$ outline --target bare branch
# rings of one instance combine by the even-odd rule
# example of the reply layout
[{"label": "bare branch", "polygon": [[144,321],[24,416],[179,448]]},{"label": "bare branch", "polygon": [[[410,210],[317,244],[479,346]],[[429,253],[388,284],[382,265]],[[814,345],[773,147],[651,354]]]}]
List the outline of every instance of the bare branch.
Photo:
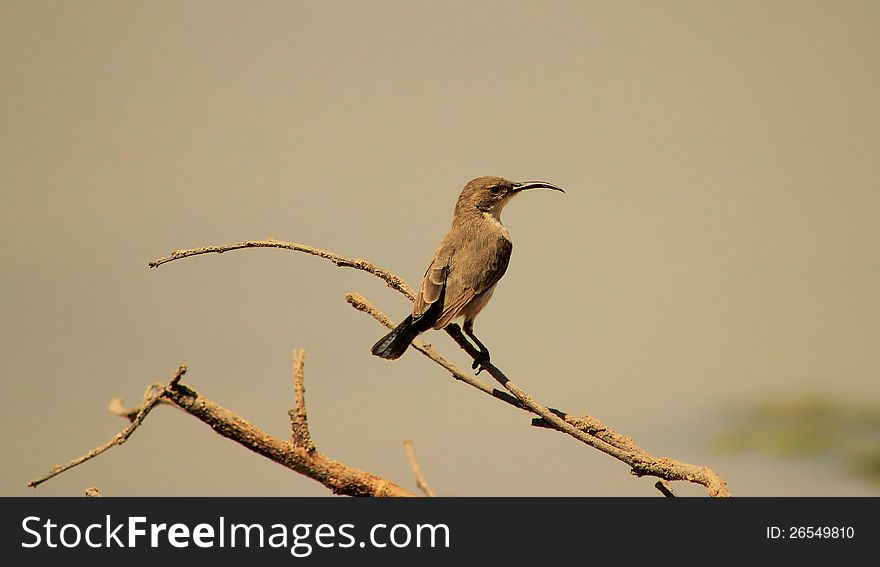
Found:
[{"label": "bare branch", "polygon": [[[113,414],[128,419],[131,423],[135,420],[143,405],[130,408],[125,407],[123,398],[112,398],[107,410]],[[147,389],[144,395],[144,400],[148,399],[152,395],[154,391],[159,391],[164,388],[164,384],[160,383],[152,383]],[[158,401],[159,404],[170,404],[167,399],[161,398]]]},{"label": "bare branch", "polygon": [[[430,344],[415,339],[411,345],[416,349],[447,370],[457,379],[485,393],[503,400],[511,405],[525,409],[517,399],[506,392],[493,388],[472,374],[462,370],[450,362],[436,351]],[[365,297],[358,293],[350,293],[346,295],[346,299],[354,308],[370,315],[389,328],[393,328],[394,324],[388,317],[369,302]],[[449,326],[457,328],[456,324]]]},{"label": "bare branch", "polygon": [[335,493],[352,496],[414,496],[414,494],[379,476],[341,463],[327,457],[315,450],[311,451],[273,437],[259,429],[237,414],[200,395],[185,385],[181,384],[168,390],[167,396],[172,403],[209,426],[222,436],[234,441],[242,446],[298,473],[318,481]]},{"label": "bare branch", "polygon": [[292,433],[292,442],[297,448],[304,449],[311,452],[316,449],[311,439],[308,422],[305,400],[304,375],[304,366],[305,350],[293,350],[293,378],[295,397],[295,407],[288,412],[290,417]]},{"label": "bare branch", "polygon": [[[644,451],[630,438],[615,432],[591,416],[573,417],[559,410],[549,408],[537,402],[495,366],[488,363],[483,365],[488,372],[506,391],[496,389],[463,371],[438,354],[430,345],[415,340],[413,346],[452,374],[455,378],[511,405],[538,415],[533,425],[554,429],[567,434],[629,465],[635,476],[655,476],[666,481],[683,480],[704,485],[711,496],[730,496],[726,482],[708,467],[688,464],[663,457],[655,457]],[[268,247],[281,248],[305,253],[324,258],[339,266],[350,267],[370,273],[382,279],[391,287],[413,300],[413,292],[403,279],[362,259],[349,259],[331,252],[299,244],[268,239],[261,241],[249,241],[233,244],[176,251],[171,255],[149,263],[152,268],[173,260],[206,253],[220,253],[241,248]],[[387,326],[393,326],[389,319],[359,294],[349,294],[346,299],[355,308],[369,314]],[[457,325],[449,325],[445,330],[473,359],[478,354]]]},{"label": "bare branch", "polygon": [[409,438],[403,442],[410,466],[415,476],[417,486],[427,497],[434,497],[436,495],[427,482],[423,474],[416,458],[412,442]]},{"label": "bare branch", "polygon": [[[335,461],[306,446],[280,440],[262,431],[237,414],[200,395],[179,381],[187,367],[181,366],[166,386],[151,386],[132,423],[108,442],[63,466],[56,466],[46,475],[29,483],[32,488],[73,467],[99,455],[114,445],[121,445],[142,422],[151,409],[163,400],[193,416],[209,426],[221,435],[281,465],[321,483],[335,493],[353,496],[414,496],[414,494],[379,476]],[[121,402],[110,404],[118,415],[128,419],[130,412],[123,407]],[[302,359],[300,355],[294,382],[302,382]],[[304,407],[304,391],[300,388],[297,394],[298,407]]]},{"label": "bare branch", "polygon": [[[523,390],[509,379],[496,367],[490,363],[483,364],[485,370],[514,396],[505,397],[478,379],[469,375],[432,350],[416,341],[412,344],[420,351],[449,371],[457,378],[496,398],[501,399],[509,404],[541,416],[533,421],[533,425],[558,430],[629,465],[636,476],[654,476],[666,480],[684,480],[704,485],[711,496],[730,496],[726,483],[708,467],[688,464],[664,457],[655,457],[642,449],[629,437],[617,433],[592,416],[574,417],[558,410],[552,410],[536,402]],[[361,295],[352,293],[347,295],[348,302],[355,308],[372,316],[387,326],[394,327],[389,318]],[[449,325],[445,330],[473,359],[479,354],[466,339],[457,325]]]},{"label": "bare branch", "polygon": [[[635,441],[630,437],[621,434],[609,428],[597,419],[590,416],[575,416],[569,415],[562,411],[550,408],[550,411],[579,429],[604,441],[608,444],[627,451],[631,451],[637,448]],[[542,418],[539,417],[532,420],[532,425],[536,427],[552,428],[551,424]]]},{"label": "bare branch", "polygon": [[[531,399],[525,392],[512,382],[498,369],[489,362],[482,366],[500,383],[520,400],[534,413],[540,415],[543,420],[550,423],[554,429],[567,433],[583,442],[620,460],[630,466],[635,476],[655,476],[665,480],[686,480],[704,485],[711,496],[730,496],[726,483],[708,467],[688,464],[665,457],[656,457],[648,453],[631,441],[629,448],[623,448],[591,435],[569,423]],[[623,437],[602,426],[618,443]],[[594,424],[598,421],[590,417],[589,422]]]},{"label": "bare branch", "polygon": [[362,259],[353,259],[341,256],[332,252],[301,244],[281,241],[270,238],[263,240],[253,240],[219,246],[211,246],[174,251],[171,255],[163,257],[149,263],[149,268],[155,268],[172,261],[198,255],[214,253],[220,254],[229,251],[248,248],[278,248],[301,252],[326,259],[330,261],[339,267],[348,267],[364,271],[374,275],[385,281],[392,288],[402,293],[412,301],[415,297],[414,292],[403,279],[388,271]]},{"label": "bare branch", "polygon": [[[28,487],[35,487],[52,478],[101,454],[114,446],[124,444],[133,433],[141,424],[152,409],[159,403],[167,389],[150,387],[147,391],[142,405],[128,427],[124,429],[108,441],[64,465],[56,465],[45,475],[28,483]],[[172,377],[168,387],[175,386],[186,371],[186,366],[181,365]]]}]

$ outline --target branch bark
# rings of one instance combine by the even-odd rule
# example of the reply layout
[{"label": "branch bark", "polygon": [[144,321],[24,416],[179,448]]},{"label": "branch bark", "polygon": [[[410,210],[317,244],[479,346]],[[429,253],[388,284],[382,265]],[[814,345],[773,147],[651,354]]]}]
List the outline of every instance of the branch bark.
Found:
[{"label": "branch bark", "polygon": [[[108,441],[64,465],[55,465],[48,473],[41,477],[28,482],[28,487],[36,487],[44,482],[101,454],[114,446],[124,444],[141,424],[153,408],[161,402],[167,389],[178,384],[181,378],[187,372],[187,366],[181,365],[172,377],[167,386],[163,388],[161,385],[153,384],[147,390],[142,404],[131,419],[129,411],[125,416],[130,418],[132,423]],[[115,403],[111,402],[111,412]]]},{"label": "branch bark", "polygon": [[364,271],[376,276],[385,281],[388,286],[402,293],[413,301],[415,297],[414,292],[402,278],[367,261],[360,259],[350,259],[329,251],[301,244],[281,241],[270,238],[263,240],[253,240],[219,246],[211,246],[182,250],[177,250],[168,256],[160,258],[148,264],[149,268],[155,268],[172,261],[193,256],[214,253],[219,254],[230,251],[249,248],[277,248],[300,252],[328,260],[339,267],[348,267]]},{"label": "branch bark", "polygon": [[428,497],[435,497],[436,495],[428,483],[423,474],[420,466],[416,458],[412,442],[409,438],[403,441],[409,463],[415,477],[418,488]]},{"label": "branch bark", "polygon": [[181,366],[167,385],[153,385],[149,388],[143,404],[135,410],[125,410],[120,403],[111,403],[111,412],[126,418],[132,414],[136,416],[127,427],[109,441],[65,465],[53,467],[46,475],[32,481],[27,485],[34,487],[67,470],[98,456],[113,446],[123,444],[142,423],[151,410],[161,402],[170,404],[197,418],[223,436],[283,466],[319,482],[337,494],[353,496],[415,496],[412,492],[404,489],[382,477],[336,461],[318,452],[311,442],[306,418],[303,379],[304,351],[299,351],[295,356],[295,407],[289,412],[292,419],[293,438],[289,441],[280,440],[258,428],[234,412],[201,395],[190,387],[179,382],[187,367]]},{"label": "branch bark", "polygon": [[[539,403],[492,364],[483,364],[484,368],[506,391],[493,388],[478,378],[470,375],[448,361],[428,345],[415,340],[414,347],[451,373],[456,379],[509,404],[537,415],[531,424],[560,431],[628,465],[635,476],[653,476],[665,481],[686,481],[703,485],[710,496],[730,496],[726,482],[710,468],[686,463],[665,457],[655,457],[638,446],[633,439],[616,432],[594,417],[588,415],[577,417]],[[153,268],[172,261],[196,255],[256,247],[277,248],[305,253],[326,259],[338,266],[359,269],[383,279],[388,285],[413,301],[415,294],[402,278],[363,259],[350,259],[328,251],[300,244],[267,239],[176,251],[149,264]],[[346,299],[355,308],[371,315],[387,327],[393,327],[391,320],[359,294],[349,294]],[[466,339],[457,325],[450,325],[445,330],[470,357],[475,358],[477,353]]]},{"label": "branch bark", "polygon": [[294,407],[288,412],[291,422],[291,428],[292,432],[291,441],[295,447],[310,452],[317,450],[311,439],[308,423],[305,399],[304,376],[304,368],[305,350],[293,350],[293,380],[295,396]]},{"label": "branch bark", "polygon": [[379,476],[342,463],[325,456],[316,450],[278,439],[264,432],[233,412],[206,398],[184,384],[168,390],[168,399],[175,405],[209,426],[221,435],[283,466],[319,482],[336,494],[355,496],[414,496],[414,494]]},{"label": "branch bark", "polygon": [[[703,485],[710,496],[730,496],[726,482],[708,467],[686,463],[665,457],[656,457],[645,451],[631,438],[616,432],[594,417],[589,416],[575,417],[559,410],[547,408],[537,402],[521,388],[507,378],[502,371],[490,363],[484,363],[483,368],[514,396],[507,396],[457,367],[423,343],[414,341],[415,348],[449,371],[457,378],[498,399],[539,416],[532,421],[532,425],[556,430],[567,434],[592,447],[629,465],[634,476],[654,476],[667,481],[681,480]],[[347,294],[347,300],[354,308],[369,314],[390,328],[394,327],[393,322],[360,294]],[[479,354],[466,339],[457,325],[450,325],[445,330],[473,359]]]}]

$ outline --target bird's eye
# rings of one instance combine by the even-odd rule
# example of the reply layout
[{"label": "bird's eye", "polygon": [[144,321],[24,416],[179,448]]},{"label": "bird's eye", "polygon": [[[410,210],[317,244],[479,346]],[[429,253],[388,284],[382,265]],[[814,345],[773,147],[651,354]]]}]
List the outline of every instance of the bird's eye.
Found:
[{"label": "bird's eye", "polygon": [[502,186],[498,185],[494,185],[489,188],[490,190],[493,194],[497,194],[501,192],[502,190]]}]

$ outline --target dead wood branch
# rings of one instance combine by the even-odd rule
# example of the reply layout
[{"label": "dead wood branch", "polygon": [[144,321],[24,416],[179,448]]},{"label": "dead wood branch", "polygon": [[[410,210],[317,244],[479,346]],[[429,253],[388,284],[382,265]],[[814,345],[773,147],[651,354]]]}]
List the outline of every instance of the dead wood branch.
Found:
[{"label": "dead wood branch", "polygon": [[370,273],[385,281],[389,286],[413,300],[415,296],[413,291],[403,279],[390,272],[362,259],[352,259],[341,256],[332,252],[309,246],[295,243],[280,241],[271,238],[264,240],[247,241],[219,246],[211,246],[192,249],[174,251],[171,255],[160,258],[148,264],[150,268],[155,268],[172,261],[198,255],[214,253],[218,254],[234,250],[250,248],[280,248],[304,253],[326,259],[340,267],[349,267]]},{"label": "dead wood branch", "polygon": [[295,396],[294,407],[289,412],[292,433],[291,440],[294,445],[298,448],[311,452],[316,450],[315,446],[311,439],[308,423],[305,399],[304,376],[304,368],[305,350],[293,350],[293,369],[294,367],[293,379]]},{"label": "dead wood branch", "polygon": [[[726,484],[716,473],[707,467],[685,463],[664,457],[656,457],[646,452],[629,437],[617,433],[592,416],[575,417],[558,410],[548,408],[536,402],[524,391],[509,379],[496,367],[490,363],[483,364],[484,369],[513,395],[503,396],[477,378],[471,376],[422,343],[412,343],[417,349],[449,371],[457,378],[494,397],[539,416],[531,424],[562,432],[629,465],[634,476],[654,476],[668,481],[683,480],[704,485],[711,496],[730,496]],[[394,326],[393,322],[360,294],[347,294],[347,300],[354,308],[369,314],[390,328]],[[451,325],[445,330],[473,359],[478,353],[465,338],[458,325]]]},{"label": "dead wood branch", "polygon": [[[559,410],[549,408],[537,402],[495,366],[488,363],[482,366],[507,392],[493,388],[458,368],[436,352],[433,348],[419,341],[414,341],[413,346],[448,371],[457,379],[513,406],[530,412],[540,417],[533,420],[533,425],[560,431],[627,464],[634,476],[653,476],[666,481],[682,480],[703,485],[710,496],[730,496],[726,482],[709,467],[685,463],[664,457],[656,457],[643,450],[631,438],[613,431],[596,418],[589,416],[573,417]],[[331,252],[300,244],[267,239],[176,251],[149,264],[151,268],[174,260],[207,253],[219,253],[243,248],[270,247],[297,251],[327,259],[337,265],[361,270],[378,277],[410,299],[414,299],[412,288],[400,277],[363,259],[350,259]],[[369,314],[388,327],[394,327],[390,319],[359,294],[347,294],[347,300],[355,308]],[[457,325],[449,325],[445,330],[470,357],[475,358],[477,353]]]},{"label": "dead wood branch", "polygon": [[427,482],[423,474],[420,466],[416,458],[412,441],[407,439],[403,442],[409,463],[415,477],[418,488],[428,497],[434,497],[436,495]]},{"label": "dead wood branch", "polygon": [[[167,388],[177,385],[187,370],[186,366],[181,365],[174,374],[166,387],[151,385],[147,390],[142,404],[132,418],[130,412],[126,412],[125,416],[131,420],[130,424],[108,441],[64,465],[56,465],[45,475],[28,483],[28,487],[35,487],[48,480],[103,453],[114,446],[124,444],[139,426],[154,407],[159,404]],[[111,412],[115,406],[111,401]]]},{"label": "dead wood branch", "polygon": [[341,463],[319,453],[311,442],[306,419],[303,380],[303,352],[299,351],[295,358],[295,407],[290,411],[294,432],[292,441],[280,440],[261,430],[234,412],[221,406],[180,382],[180,378],[186,371],[186,366],[181,366],[166,386],[151,386],[143,404],[134,410],[127,410],[118,402],[111,403],[111,412],[124,417],[135,416],[131,424],[109,441],[65,465],[53,467],[48,474],[30,482],[29,486],[35,487],[53,477],[99,455],[111,447],[124,443],[141,424],[150,410],[163,401],[172,405],[197,418],[223,436],[283,466],[319,482],[337,494],[356,496],[414,496],[414,494],[379,476]]}]

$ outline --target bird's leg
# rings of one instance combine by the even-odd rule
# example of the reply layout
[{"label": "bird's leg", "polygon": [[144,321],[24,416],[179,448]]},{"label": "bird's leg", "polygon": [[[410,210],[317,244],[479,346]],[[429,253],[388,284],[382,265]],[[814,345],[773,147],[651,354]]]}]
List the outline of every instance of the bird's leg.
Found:
[{"label": "bird's leg", "polygon": [[463,326],[464,333],[477,345],[480,351],[472,364],[473,369],[478,369],[476,374],[478,374],[484,370],[483,364],[490,362],[490,356],[488,348],[477,338],[473,332],[473,319],[466,319]]}]

